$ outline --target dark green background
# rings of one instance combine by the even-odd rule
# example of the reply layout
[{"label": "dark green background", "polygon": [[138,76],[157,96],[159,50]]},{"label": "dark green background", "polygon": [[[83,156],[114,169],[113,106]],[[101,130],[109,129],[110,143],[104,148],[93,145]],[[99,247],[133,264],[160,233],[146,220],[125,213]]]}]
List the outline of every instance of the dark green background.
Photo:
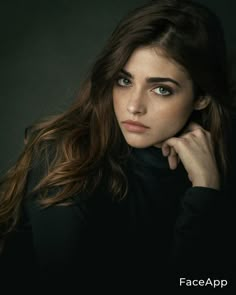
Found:
[{"label": "dark green background", "polygon": [[[0,44],[0,108],[1,112],[0,119],[0,132],[1,136],[0,155],[0,173],[2,173],[13,164],[23,147],[24,128],[41,117],[62,111],[67,107],[75,96],[81,79],[95,59],[106,40],[122,16],[131,9],[145,2],[141,0],[131,0],[123,1],[119,0],[81,1],[60,0],[56,1],[18,1],[1,1],[0,8],[0,19],[1,25]],[[236,1],[198,0],[209,6],[221,18],[224,28],[229,52],[233,62],[236,49],[235,21]]]}]

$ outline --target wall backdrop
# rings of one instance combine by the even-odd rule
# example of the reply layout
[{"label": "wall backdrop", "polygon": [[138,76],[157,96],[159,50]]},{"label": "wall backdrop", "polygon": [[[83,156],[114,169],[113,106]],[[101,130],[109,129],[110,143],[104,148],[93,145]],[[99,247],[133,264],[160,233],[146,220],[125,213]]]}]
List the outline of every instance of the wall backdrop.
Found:
[{"label": "wall backdrop", "polygon": [[[147,1],[141,0],[97,0],[93,1],[77,0],[38,1],[32,0],[1,1],[0,8],[0,36],[1,40],[0,53],[0,167],[0,174],[4,173],[16,160],[23,147],[24,129],[39,118],[62,111],[71,103],[75,96],[80,82],[88,70],[103,46],[106,40],[122,16],[131,9]],[[236,44],[235,21],[236,1],[204,0],[198,0],[211,8],[221,19],[224,27],[228,50],[233,62],[236,54]]]}]

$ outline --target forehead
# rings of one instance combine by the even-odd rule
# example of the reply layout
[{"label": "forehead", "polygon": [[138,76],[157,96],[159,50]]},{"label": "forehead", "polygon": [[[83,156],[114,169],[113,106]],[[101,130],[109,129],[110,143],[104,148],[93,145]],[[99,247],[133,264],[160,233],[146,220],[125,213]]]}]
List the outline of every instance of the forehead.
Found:
[{"label": "forehead", "polygon": [[190,79],[188,74],[186,70],[179,64],[172,59],[162,50],[157,47],[141,47],[134,50],[124,67],[125,70],[129,72],[135,77],[143,77],[141,76],[150,77],[156,77],[154,76],[163,77],[171,77],[181,81],[182,80]]}]

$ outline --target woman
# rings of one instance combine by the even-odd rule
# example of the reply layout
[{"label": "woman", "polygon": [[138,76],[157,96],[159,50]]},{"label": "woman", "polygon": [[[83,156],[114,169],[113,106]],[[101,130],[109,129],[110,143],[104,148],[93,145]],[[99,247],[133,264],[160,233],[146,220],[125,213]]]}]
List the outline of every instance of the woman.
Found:
[{"label": "woman", "polygon": [[101,285],[108,277],[123,286],[124,282],[138,286],[156,286],[173,279],[172,286],[178,286],[178,278],[182,276],[224,276],[230,280],[233,266],[230,235],[233,218],[233,200],[230,189],[232,171],[230,154],[230,113],[234,104],[223,32],[218,18],[204,6],[188,1],[160,0],[151,2],[130,12],[118,25],[91,70],[80,91],[79,97],[69,110],[52,118],[42,121],[27,129],[24,150],[16,164],[9,171],[2,182],[1,189],[0,215],[2,246],[2,258],[5,276],[21,275],[23,266],[35,279],[37,273],[45,282],[63,286],[62,282],[81,284],[88,278],[91,283],[96,279]]}]

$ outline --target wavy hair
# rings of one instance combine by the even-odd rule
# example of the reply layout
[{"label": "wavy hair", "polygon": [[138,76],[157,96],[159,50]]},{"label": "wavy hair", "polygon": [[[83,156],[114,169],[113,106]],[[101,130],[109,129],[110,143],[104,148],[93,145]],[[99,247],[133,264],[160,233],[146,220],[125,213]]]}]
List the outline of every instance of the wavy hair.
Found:
[{"label": "wavy hair", "polygon": [[[227,142],[230,134],[229,115],[233,100],[223,29],[217,16],[202,5],[185,0],[181,1],[173,0],[157,0],[146,4],[131,11],[121,20],[108,40],[80,88],[79,95],[71,107],[61,114],[46,119],[34,124],[29,128],[25,138],[25,146],[18,160],[1,181],[0,210],[0,228],[2,237],[13,230],[19,220],[22,205],[25,198],[29,196],[26,192],[27,180],[35,159],[46,159],[46,172],[34,188],[32,192],[40,192],[42,196],[40,200],[41,205],[45,207],[68,202],[74,194],[84,191],[91,193],[96,189],[103,179],[105,179],[106,188],[117,199],[124,197],[127,190],[127,182],[124,169],[129,148],[122,135],[116,120],[112,100],[112,89],[119,72],[124,66],[135,49],[144,46],[155,46],[162,49],[168,57],[184,67],[193,81],[196,98],[200,95],[210,95],[212,99],[208,107],[201,111],[195,111],[192,115],[202,126],[211,132],[218,164],[223,179],[226,179],[229,170]],[[46,192],[52,188],[60,188],[55,195],[49,197]],[[53,152],[48,152],[53,147]]]}]

